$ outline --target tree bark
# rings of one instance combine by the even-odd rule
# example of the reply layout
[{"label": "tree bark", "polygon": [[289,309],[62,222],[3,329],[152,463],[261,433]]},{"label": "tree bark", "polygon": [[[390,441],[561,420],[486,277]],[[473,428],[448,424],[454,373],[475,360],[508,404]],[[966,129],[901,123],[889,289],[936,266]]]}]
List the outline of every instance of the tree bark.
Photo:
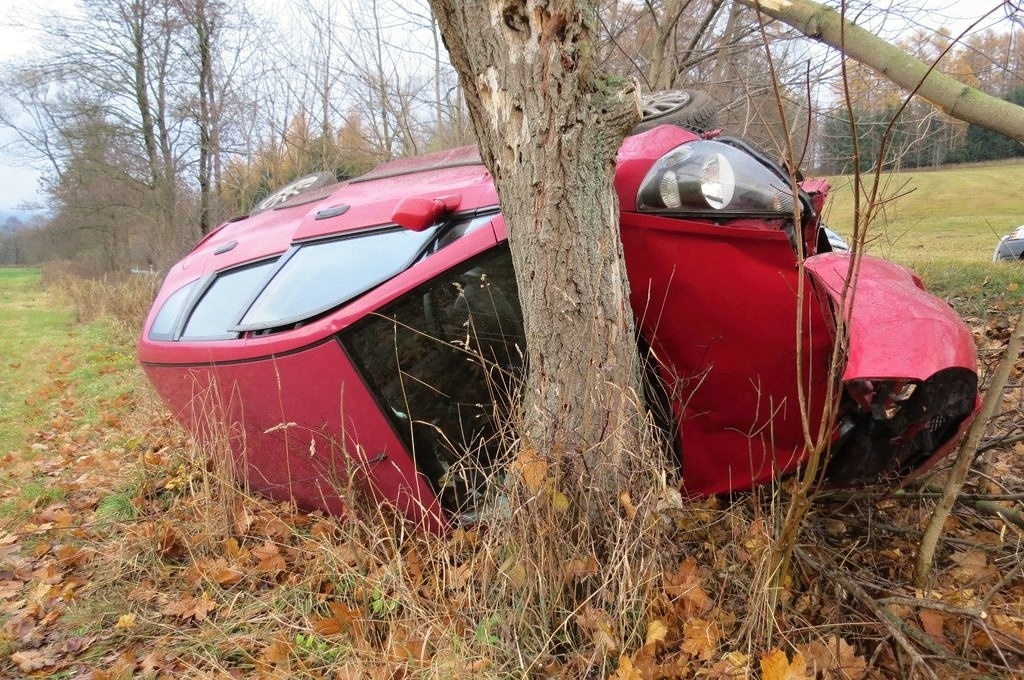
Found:
[{"label": "tree bark", "polygon": [[845,19],[840,12],[810,0],[734,0],[739,4],[753,8],[767,16],[786,23],[809,37],[838,49],[845,55],[876,71],[896,84],[920,96],[953,117],[1024,142],[1024,108],[972,88],[936,70],[934,66],[917,59],[891,44]]},{"label": "tree bark", "polygon": [[[626,132],[639,121],[639,100],[633,82],[609,79],[597,70],[593,4],[574,0],[496,0],[488,3],[430,0],[463,88],[481,154],[495,181],[505,221],[523,312],[528,365],[516,427],[520,439],[502,491],[508,498],[508,512],[488,522],[488,552],[502,555],[510,573],[531,573],[531,579],[509,577],[513,590],[493,589],[492,608],[518,622],[507,643],[517,650],[513,663],[548,657],[560,638],[603,620],[613,643],[597,645],[587,634],[579,643],[593,650],[592,664],[601,669],[621,649],[642,644],[651,589],[662,569],[654,497],[667,475],[642,403],[638,353],[618,225],[618,205],[613,183],[616,156]],[[566,578],[566,564],[593,564],[588,576]]]},{"label": "tree bark", "polygon": [[484,161],[494,177],[504,214],[523,308],[529,360],[521,432],[523,446],[546,455],[579,461],[592,481],[615,479],[623,450],[635,449],[642,415],[634,328],[618,230],[618,209],[613,183],[615,156],[625,134],[639,119],[638,95],[632,82],[611,80],[597,71],[590,3],[569,1],[544,2],[508,0],[496,3],[466,3],[448,0],[431,1],[463,88]]}]

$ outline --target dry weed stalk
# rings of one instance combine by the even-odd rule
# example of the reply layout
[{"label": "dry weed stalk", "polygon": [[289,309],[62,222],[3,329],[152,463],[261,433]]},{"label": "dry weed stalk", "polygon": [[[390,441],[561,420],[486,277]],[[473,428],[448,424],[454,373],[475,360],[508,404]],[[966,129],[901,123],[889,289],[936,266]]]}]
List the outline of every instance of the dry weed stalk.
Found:
[{"label": "dry weed stalk", "polygon": [[972,463],[978,454],[979,445],[989,422],[1001,401],[1013,367],[1018,360],[1024,336],[1024,312],[1018,312],[1017,321],[1008,339],[1006,349],[997,367],[978,413],[959,449],[941,497],[935,509],[919,545],[913,578],[915,586],[922,588],[927,587],[937,546],[943,532],[943,527],[960,493]]}]

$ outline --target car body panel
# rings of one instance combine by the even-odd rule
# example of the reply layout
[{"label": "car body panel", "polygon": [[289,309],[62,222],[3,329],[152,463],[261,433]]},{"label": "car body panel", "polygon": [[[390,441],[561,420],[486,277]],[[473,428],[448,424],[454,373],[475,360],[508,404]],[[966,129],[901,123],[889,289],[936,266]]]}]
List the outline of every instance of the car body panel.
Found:
[{"label": "car body panel", "polygon": [[954,367],[976,370],[976,351],[970,335],[965,333],[962,320],[948,304],[924,291],[918,278],[899,265],[869,256],[861,258],[855,292],[844,297],[845,283],[850,275],[851,256],[839,253],[825,253],[807,258],[805,266],[828,295],[836,309],[846,306],[845,320],[848,345],[843,380],[872,379],[884,376],[923,381],[943,369]]},{"label": "car body panel", "polygon": [[[679,422],[685,488],[691,493],[712,494],[761,484],[799,464],[805,444],[796,371],[798,356],[797,296],[799,271],[789,240],[782,232],[738,227],[691,224],[677,220],[623,213],[622,236],[634,310],[644,336],[651,339]],[[832,335],[810,288],[803,299],[800,352],[801,373],[809,382],[803,387],[813,414],[823,412]]]},{"label": "car body panel", "polygon": [[[234,468],[249,490],[275,498],[292,499],[303,508],[318,508],[340,514],[348,484],[360,485],[381,503],[388,503],[409,518],[439,529],[444,521],[433,494],[409,458],[401,442],[336,340],[331,339],[287,354],[249,361],[182,367],[145,363],[144,369],[163,400],[174,408],[174,414],[209,452],[230,450]],[[352,472],[366,470],[363,476]]]}]

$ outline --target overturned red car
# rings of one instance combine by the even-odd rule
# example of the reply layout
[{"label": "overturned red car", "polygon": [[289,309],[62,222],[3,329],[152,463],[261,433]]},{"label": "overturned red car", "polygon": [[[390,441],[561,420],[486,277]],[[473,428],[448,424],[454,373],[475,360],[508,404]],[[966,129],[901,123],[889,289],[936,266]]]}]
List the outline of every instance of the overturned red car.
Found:
[{"label": "overturned red car", "polygon": [[[498,432],[502,411],[496,375],[511,381],[524,366],[521,312],[502,217],[491,178],[473,147],[385,163],[362,177],[325,186],[323,177],[305,178],[207,236],[169,272],[142,331],[138,355],[148,377],[170,409],[201,442],[227,445],[236,471],[253,491],[331,512],[342,512],[345,487],[356,482],[412,519],[440,530],[476,512],[491,474],[500,472]],[[945,455],[958,443],[979,401],[974,345],[967,329],[946,303],[926,293],[916,276],[895,264],[865,256],[855,268],[848,253],[834,251],[820,218],[829,187],[825,182],[804,180],[794,193],[789,173],[743,140],[695,131],[659,111],[624,142],[616,165],[622,239],[640,336],[637,349],[649,367],[648,400],[663,416],[687,494],[713,494],[748,489],[796,470],[807,457],[806,428],[828,421],[828,483],[839,485],[902,481]]]}]

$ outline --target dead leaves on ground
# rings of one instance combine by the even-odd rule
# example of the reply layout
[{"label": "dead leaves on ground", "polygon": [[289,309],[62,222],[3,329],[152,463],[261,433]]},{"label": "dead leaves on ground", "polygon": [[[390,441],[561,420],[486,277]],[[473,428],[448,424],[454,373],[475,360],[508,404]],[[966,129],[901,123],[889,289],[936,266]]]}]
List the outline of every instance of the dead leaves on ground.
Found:
[{"label": "dead leaves on ground", "polygon": [[[46,430],[36,433],[28,451],[0,455],[0,468],[9,482],[0,495],[18,519],[0,532],[1,675],[48,676],[56,673],[95,680],[217,674],[227,677],[398,678],[426,667],[447,678],[485,675],[493,664],[486,654],[459,656],[449,642],[455,637],[478,651],[506,643],[500,622],[472,610],[474,589],[484,576],[500,575],[521,591],[531,582],[525,564],[475,556],[476,532],[457,532],[446,547],[455,554],[440,571],[425,544],[410,540],[400,550],[381,554],[347,539],[340,522],[237,495],[210,499],[189,498],[205,472],[164,414],[136,424],[125,416],[138,405],[125,396],[102,406],[99,419],[86,425],[66,382],[57,379],[35,401],[35,409],[52,409]],[[764,647],[738,644],[760,592],[753,578],[770,545],[770,531],[754,501],[729,506],[711,500],[673,513],[680,553],[669,565],[645,623],[643,640],[629,647],[616,616],[595,606],[581,607],[565,623],[582,654],[606,657],[615,680],[670,678],[759,678],[763,680],[868,680],[902,676],[905,669],[887,631],[823,573],[800,571],[778,605]],[[995,518],[960,511],[948,524],[950,542],[929,593],[915,593],[905,588],[922,514],[916,504],[890,499],[873,505],[863,521],[846,505],[832,515],[826,507],[811,528],[819,560],[869,588],[917,647],[967,678],[974,663],[994,676],[1024,659],[1024,581],[1020,572],[1019,532]],[[136,518],[120,525],[96,513],[102,499],[124,486],[126,472],[145,470],[144,482],[125,500]],[[1023,443],[1007,446],[992,462],[993,477],[1024,493]],[[550,493],[550,470],[537,454],[525,451],[512,467],[532,494]],[[582,555],[560,566],[570,581],[598,578],[600,567],[593,555]],[[1019,425],[1024,397],[1019,389],[1007,391],[1002,421]],[[573,659],[551,659],[537,675],[569,675]],[[633,499],[626,493],[615,500],[628,517],[637,512]]]}]

